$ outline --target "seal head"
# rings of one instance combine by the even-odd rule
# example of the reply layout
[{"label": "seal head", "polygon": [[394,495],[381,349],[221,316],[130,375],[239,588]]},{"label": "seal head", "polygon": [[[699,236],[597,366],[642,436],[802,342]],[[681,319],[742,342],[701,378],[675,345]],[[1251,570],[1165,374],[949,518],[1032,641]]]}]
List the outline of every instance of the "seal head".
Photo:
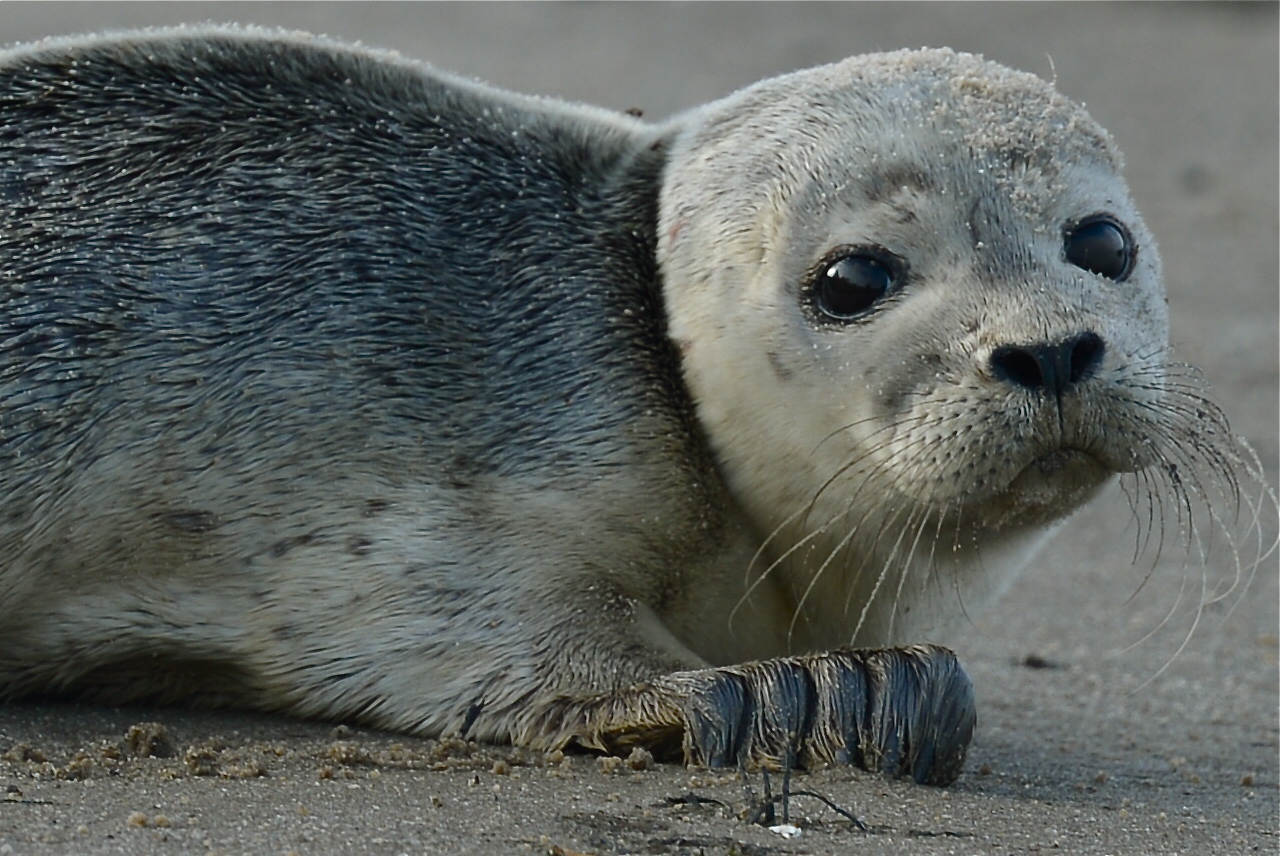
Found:
[{"label": "seal head", "polygon": [[[1168,324],[1157,249],[1119,174],[1121,159],[1106,131],[1043,80],[964,54],[934,49],[867,56],[766,81],[683,119],[663,191],[659,242],[672,330],[707,435],[733,493],[773,543],[791,545],[762,557],[768,570],[787,576],[807,620],[829,644],[849,641],[846,610],[869,602],[856,639],[879,644],[916,635],[944,612],[892,618],[907,589],[925,589],[939,562],[965,553],[955,568],[967,604],[995,591],[1051,524],[1076,508],[1112,476],[1149,464],[1154,408],[1162,395]],[[969,562],[980,543],[983,562]]]}]

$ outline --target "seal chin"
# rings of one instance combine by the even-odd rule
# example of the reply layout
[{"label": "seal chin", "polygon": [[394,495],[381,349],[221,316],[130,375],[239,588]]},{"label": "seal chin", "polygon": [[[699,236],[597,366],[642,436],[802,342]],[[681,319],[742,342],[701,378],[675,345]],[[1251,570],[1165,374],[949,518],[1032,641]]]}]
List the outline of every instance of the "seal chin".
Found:
[{"label": "seal chin", "polygon": [[1090,452],[1078,449],[1063,448],[1053,450],[1032,459],[1013,477],[1007,486],[982,505],[979,515],[984,526],[992,528],[1045,525],[1066,516],[1094,496],[1117,470]]}]

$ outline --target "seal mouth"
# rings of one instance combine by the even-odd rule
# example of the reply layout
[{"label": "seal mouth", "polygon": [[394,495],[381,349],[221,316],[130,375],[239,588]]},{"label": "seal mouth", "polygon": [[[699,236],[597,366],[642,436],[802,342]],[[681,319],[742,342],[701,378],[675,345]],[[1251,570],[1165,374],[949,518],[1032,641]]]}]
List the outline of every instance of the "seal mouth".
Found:
[{"label": "seal mouth", "polygon": [[1034,473],[1041,477],[1052,478],[1065,471],[1090,464],[1100,467],[1107,466],[1093,454],[1085,449],[1066,447],[1052,450],[1034,458],[1015,476],[1014,481],[1028,473]]},{"label": "seal mouth", "polygon": [[1039,491],[1047,489],[1056,493],[1065,490],[1069,492],[1074,484],[1096,485],[1114,473],[1115,469],[1092,452],[1084,449],[1067,447],[1055,449],[1034,457],[1011,479],[1006,491]]},{"label": "seal mouth", "polygon": [[1048,523],[1066,516],[1090,498],[1115,474],[1115,470],[1091,452],[1076,448],[1058,448],[1036,456],[1018,471],[1003,490],[996,494],[982,509],[989,525],[1000,526]]}]

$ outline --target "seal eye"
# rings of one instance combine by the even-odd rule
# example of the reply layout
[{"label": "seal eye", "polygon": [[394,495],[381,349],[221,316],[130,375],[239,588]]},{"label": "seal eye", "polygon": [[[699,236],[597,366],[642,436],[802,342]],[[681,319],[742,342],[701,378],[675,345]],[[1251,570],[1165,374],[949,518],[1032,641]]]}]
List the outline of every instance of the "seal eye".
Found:
[{"label": "seal eye", "polygon": [[1126,279],[1132,271],[1135,253],[1133,242],[1124,226],[1112,217],[1105,215],[1096,215],[1084,219],[1066,231],[1065,239],[1065,252],[1067,261],[1080,268],[1118,282]]},{"label": "seal eye", "polygon": [[820,313],[828,318],[840,321],[849,321],[864,313],[891,291],[899,277],[897,265],[880,254],[864,251],[857,251],[837,258],[820,267],[813,288],[813,302]]}]

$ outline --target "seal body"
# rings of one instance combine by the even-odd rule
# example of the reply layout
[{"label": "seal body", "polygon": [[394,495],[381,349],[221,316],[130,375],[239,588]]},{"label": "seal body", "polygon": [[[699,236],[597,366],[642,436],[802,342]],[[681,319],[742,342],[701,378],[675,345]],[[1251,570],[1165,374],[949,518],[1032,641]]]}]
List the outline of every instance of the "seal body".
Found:
[{"label": "seal body", "polygon": [[[1112,142],[1083,112],[1035,78],[945,50],[870,56],[769,81],[657,126],[605,111],[503,93],[388,56],[309,37],[240,29],[182,29],[49,42],[0,53],[0,691],[10,697],[35,693],[245,705],[413,731],[546,746],[683,740],[687,756],[712,763],[849,761],[941,782],[955,778],[975,719],[969,682],[946,650],[845,648],[930,642],[949,619],[998,589],[1058,521],[1114,474],[1167,461],[1166,316],[1155,246],[1128,197]],[[1079,249],[1082,234],[1126,260],[1124,276]]]}]

